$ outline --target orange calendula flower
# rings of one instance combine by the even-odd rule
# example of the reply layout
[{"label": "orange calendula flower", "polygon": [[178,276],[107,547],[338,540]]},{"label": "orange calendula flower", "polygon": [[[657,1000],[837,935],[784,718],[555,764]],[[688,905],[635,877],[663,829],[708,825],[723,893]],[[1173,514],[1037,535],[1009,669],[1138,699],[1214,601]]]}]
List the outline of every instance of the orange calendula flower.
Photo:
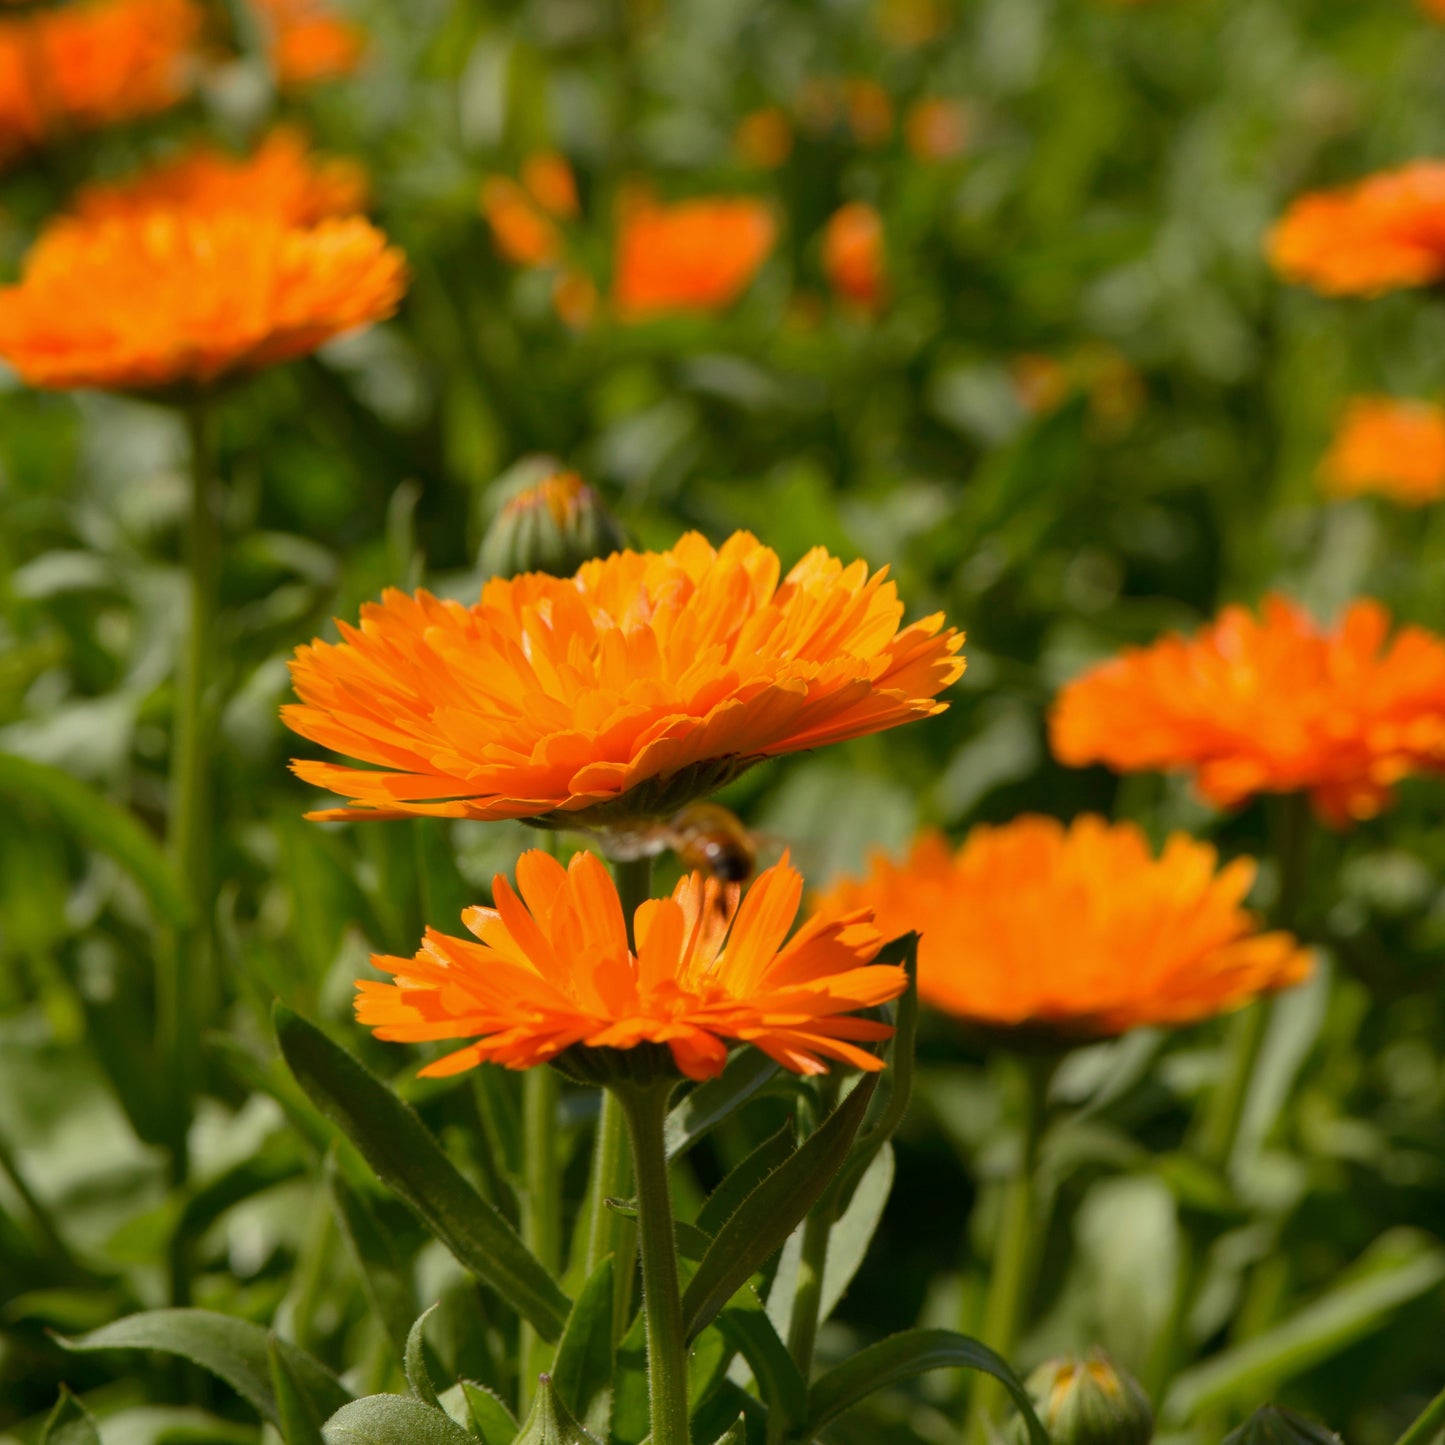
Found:
[{"label": "orange calendula flower", "polygon": [[368,203],[367,178],[359,165],[347,159],[314,157],[300,132],[281,127],[265,138],[249,158],[237,158],[209,146],[201,146],[122,183],[89,185],[81,190],[72,209],[85,222],[97,222],[151,211],[183,209],[218,213],[269,214],[296,226],[310,226],[328,217],[358,214]]},{"label": "orange calendula flower", "polygon": [[792,151],[794,142],[792,126],[787,114],[780,106],[770,105],[755,110],[744,116],[737,126],[734,137],[734,145],[738,154],[747,165],[764,170],[776,169],[785,163]]},{"label": "orange calendula flower", "polygon": [[830,216],[823,235],[823,264],[829,283],[839,295],[867,310],[875,310],[886,301],[887,285],[884,252],[884,233],[882,219],[875,208],[863,202],[849,202]]},{"label": "orange calendula flower", "polygon": [[346,78],[358,69],[366,52],[367,38],[365,30],[336,12],[322,0],[251,0],[265,32],[271,65],[281,89],[296,89]]},{"label": "orange calendula flower", "polygon": [[537,204],[550,214],[562,219],[574,219],[579,213],[579,200],[575,175],[569,163],[561,154],[550,150],[529,155],[522,164],[521,177],[523,186]]},{"label": "orange calendula flower", "polygon": [[1351,402],[1321,467],[1321,481],[1328,493],[1343,497],[1377,493],[1407,505],[1421,505],[1445,497],[1445,408],[1422,401],[1400,401],[1387,397],[1361,397]]},{"label": "orange calendula flower", "polygon": [[1430,284],[1445,278],[1445,162],[1419,161],[1343,188],[1308,195],[1295,202],[1269,236],[1267,246],[1273,267],[1285,278],[1330,295],[1372,295],[1400,288]]},{"label": "orange calendula flower", "polygon": [[1241,905],[1254,880],[1255,864],[1243,858],[1218,869],[1215,849],[1184,834],[1173,835],[1157,859],[1139,828],[1085,815],[1066,828],[1051,817],[1024,816],[1002,827],[978,826],[956,852],[938,832],[924,833],[902,865],[877,855],[865,880],[839,883],[819,906],[823,917],[844,909],[872,908],[883,936],[919,931],[919,997],[940,1010],[978,1024],[1087,1038],[1115,1035],[1141,1025],[1187,1025],[1241,1006],[1260,994],[1299,983],[1310,973],[1311,958],[1288,933],[1260,933],[1258,919]]},{"label": "orange calendula flower", "polygon": [[70,133],[89,131],[161,111],[180,101],[192,87],[197,68],[201,13],[192,0],[96,0],[0,21],[0,161]]},{"label": "orange calendula flower", "polygon": [[582,566],[572,579],[533,574],[488,581],[474,606],[393,591],[363,609],[360,628],[341,625],[342,644],[315,643],[298,649],[291,671],[301,703],[282,710],[287,725],[316,744],[377,766],[377,772],[307,760],[293,764],[302,779],[351,798],[349,808],[312,815],[324,819],[434,815],[477,818],[546,818],[590,826],[673,813],[764,759],[872,733],[945,710],[936,697],[962,673],[961,638],[935,615],[904,628],[895,586],[860,561],[846,567],[818,548],[781,579],[778,555],[744,532],[716,549],[695,532],[664,553],[623,551]]},{"label": "orange calendula flower", "polygon": [[138,213],[94,222],[65,218],[42,235],[26,259],[20,283],[0,289],[0,353],[31,386],[50,388],[92,387],[129,390],[208,385],[228,374],[253,370],[303,356],[337,335],[391,315],[406,288],[405,261],[378,230],[361,218],[331,219],[313,228],[292,227],[273,215],[175,210]]},{"label": "orange calendula flower", "polygon": [[1061,690],[1051,719],[1052,747],[1060,761],[1077,767],[1099,762],[1121,772],[1182,769],[1193,772],[1202,795],[1220,807],[1233,806],[1261,793],[1308,792],[1319,814],[1336,825],[1375,815],[1390,801],[1394,784],[1416,772],[1445,772],[1445,641],[1417,626],[1403,627],[1391,638],[1387,610],[1371,599],[1354,602],[1334,628],[1323,628],[1287,598],[1272,596],[1259,617],[1236,605],[1191,639],[1172,634],[1093,669]]},{"label": "orange calendula flower", "polygon": [[964,106],[955,101],[940,97],[927,97],[916,102],[908,111],[905,122],[905,133],[908,146],[913,155],[921,160],[939,162],[953,159],[963,154],[967,147],[970,133],[970,117]]},{"label": "orange calendula flower", "polygon": [[562,235],[554,221],[541,210],[521,185],[507,176],[493,175],[483,181],[480,199],[482,212],[492,231],[497,251],[510,264],[522,266],[542,266],[558,261],[563,251]]},{"label": "orange calendula flower", "polygon": [[636,195],[624,206],[617,239],[613,295],[618,312],[626,318],[637,319],[669,312],[722,310],[736,301],[749,286],[774,244],[777,226],[763,202],[745,197],[697,199],[666,206]]},{"label": "orange calendula flower", "polygon": [[630,949],[622,905],[608,869],[591,853],[576,854],[568,867],[535,849],[517,862],[517,892],[501,874],[494,879],[495,908],[472,908],[462,918],[479,943],[429,931],[416,958],[376,957],[372,962],[398,982],[358,981],[357,1019],[384,1040],[410,1042],[465,1038],[473,1041],[421,1070],[424,1075],[446,1076],[488,1061],[519,1069],[540,1065],[574,1047],[627,1050],[648,1043],[668,1046],[679,1071],[691,1079],[715,1078],[725,1066],[729,1039],[753,1044],[789,1070],[808,1075],[826,1072],[826,1058],[876,1072],[883,1062],[858,1044],[888,1039],[891,1027],[853,1014],[899,997],[908,983],[903,967],[871,964],[882,942],[867,908],[810,920],[787,941],[802,896],[802,878],[785,860],[761,874],[737,905],[738,890],[696,873],[681,880],[671,898],[646,901],[635,912],[636,954]]}]

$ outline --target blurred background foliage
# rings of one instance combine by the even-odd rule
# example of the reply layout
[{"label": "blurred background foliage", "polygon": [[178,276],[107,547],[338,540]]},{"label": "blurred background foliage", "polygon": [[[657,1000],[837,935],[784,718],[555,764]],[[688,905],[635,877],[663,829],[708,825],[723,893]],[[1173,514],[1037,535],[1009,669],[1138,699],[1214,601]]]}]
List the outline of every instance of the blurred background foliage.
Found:
[{"label": "blurred background foliage", "polygon": [[[254,1440],[246,1412],[220,1386],[63,1352],[52,1338],[164,1300],[164,1244],[179,1209],[201,1242],[196,1302],[267,1323],[383,1388],[398,1364],[342,1241],[298,1097],[283,1084],[264,1019],[272,997],[339,1024],[368,950],[410,951],[424,920],[447,926],[534,837],[518,824],[323,828],[300,820],[312,799],[284,767],[297,742],[278,723],[289,651],[391,584],[474,595],[477,546],[509,467],[542,451],[583,472],[644,544],[750,527],[790,563],[815,544],[892,567],[914,616],[939,608],[968,632],[969,669],[946,716],[923,727],[756,769],[727,800],[821,883],[917,828],[1093,809],[1214,836],[1228,854],[1267,848],[1264,810],[1217,816],[1175,781],[1069,772],[1050,762],[1042,724],[1054,688],[1090,660],[1277,588],[1327,614],[1361,593],[1438,629],[1445,595],[1442,515],[1319,501],[1314,472],[1341,402],[1356,391],[1438,394],[1445,372],[1442,300],[1429,294],[1347,305],[1281,289],[1262,263],[1261,235],[1294,193],[1437,150],[1445,119],[1445,31],[1400,0],[828,0],[356,1],[372,43],[358,77],[279,104],[254,56],[219,64],[187,107],[0,175],[0,264],[8,268],[76,176],[123,173],[196,131],[242,143],[293,109],[324,148],[365,161],[380,222],[411,258],[413,288],[398,320],[250,383],[227,403],[220,432],[227,497],[222,629],[211,682],[223,704],[217,840],[222,965],[188,1196],[168,1193],[163,1156],[167,1083],[152,1054],[151,950],[164,899],[146,892],[113,818],[84,799],[71,808],[0,770],[0,1427],[30,1441],[65,1380],[105,1413],[105,1442]],[[1077,1054],[1059,1080],[1044,1162],[1056,1186],[1035,1319],[1018,1362],[1095,1341],[1144,1370],[1188,1221],[1215,1240],[1190,1342],[1198,1361],[1164,1410],[1169,1434],[1210,1441],[1266,1395],[1315,1412],[1357,1445],[1390,1441],[1439,1386],[1445,1307],[1445,1088],[1440,954],[1445,928],[1438,784],[1419,783],[1381,820],[1316,840],[1302,928],[1324,947],[1325,968],[1276,1012],[1229,1199],[1179,1150],[1193,1104],[1218,1071],[1222,1027],[1139,1035]],[[155,833],[163,816],[175,637],[181,624],[185,438],[169,412],[111,396],[50,397],[0,381],[0,752],[58,766]],[[873,1250],[822,1337],[825,1358],[912,1322],[968,1324],[976,1310],[1019,1087],[1006,1062],[935,1017],[924,1026],[922,1078]],[[662,197],[740,191],[769,201],[780,240],[747,297],[719,318],[562,324],[547,276],[502,261],[477,205],[481,182],[550,147],[569,157],[581,186],[572,243],[605,291],[616,197],[640,176]],[[445,1366],[505,1385],[510,1320],[477,1325],[477,1290],[395,1204],[369,1192],[415,1305],[441,1296]],[[832,296],[819,258],[822,225],[847,200],[876,204],[884,218],[888,299],[873,312]],[[366,1047],[466,1162],[510,1080],[426,1086],[397,1055]],[[958,1384],[945,1376],[835,1426],[838,1442],[953,1439]],[[782,1097],[709,1141],[688,1206],[786,1112]],[[911,107],[939,96],[962,107],[967,133],[958,155],[922,156],[908,142]],[[764,106],[786,115],[792,147],[775,167],[739,152],[739,122]],[[575,1139],[593,1103],[568,1095]],[[863,124],[846,101],[865,80]]]}]

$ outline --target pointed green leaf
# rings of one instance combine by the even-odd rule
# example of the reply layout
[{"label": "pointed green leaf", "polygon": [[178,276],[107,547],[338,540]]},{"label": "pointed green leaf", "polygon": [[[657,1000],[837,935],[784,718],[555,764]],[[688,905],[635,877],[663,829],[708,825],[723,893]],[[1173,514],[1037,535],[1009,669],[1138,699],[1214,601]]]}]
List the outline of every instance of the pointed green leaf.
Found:
[{"label": "pointed green leaf", "polygon": [[381,1226],[366,1200],[346,1182],[333,1152],[329,1152],[326,1163],[326,1180],[339,1226],[362,1282],[369,1304],[391,1339],[399,1355],[404,1358],[410,1324],[416,1313],[410,1277],[396,1253],[391,1238]]},{"label": "pointed green leaf", "polygon": [[1186,1424],[1205,1410],[1257,1400],[1260,1394],[1329,1358],[1380,1328],[1399,1308],[1445,1282],[1445,1251],[1410,1231],[1395,1231],[1378,1240],[1352,1274],[1271,1328],[1222,1351],[1177,1376],[1163,1403],[1160,1419]]},{"label": "pointed green leaf", "polygon": [[480,1435],[486,1445],[510,1445],[518,1431],[518,1423],[508,1407],[493,1391],[471,1380],[462,1380],[461,1386],[471,1417],[475,1432]]},{"label": "pointed green leaf", "polygon": [[795,1129],[789,1121],[751,1152],[722,1179],[699,1210],[696,1221],[697,1227],[709,1235],[714,1235],[750,1193],[775,1169],[781,1165],[795,1151]]},{"label": "pointed green leaf", "polygon": [[746,1437],[746,1416],[740,1413],[737,1419],[716,1441],[714,1445],[745,1445]]},{"label": "pointed green leaf", "polygon": [[435,1302],[425,1310],[415,1321],[408,1332],[404,1352],[405,1375],[414,1397],[427,1405],[440,1408],[437,1393],[426,1362],[424,1332],[427,1319],[439,1306]]},{"label": "pointed green leaf", "polygon": [[448,1159],[417,1113],[325,1034],[279,1004],[275,1010],[276,1031],[286,1063],[312,1102],[350,1138],[382,1181],[400,1196],[464,1266],[519,1312],[548,1342],[559,1338],[572,1304],[502,1215],[479,1195]]},{"label": "pointed green leaf", "polygon": [[60,1398],[46,1422],[39,1445],[101,1445],[100,1436],[93,1417],[81,1402],[62,1384]]},{"label": "pointed green leaf", "polygon": [[598,1441],[575,1418],[559,1398],[549,1375],[542,1373],[530,1412],[512,1445],[599,1445]]},{"label": "pointed green leaf", "polygon": [[552,1368],[553,1383],[558,1396],[590,1432],[606,1439],[610,1431],[614,1353],[612,1325],[614,1263],[610,1256],[604,1260],[579,1293],[561,1339]]},{"label": "pointed green leaf", "polygon": [[808,1410],[808,1387],[793,1358],[753,1291],[744,1289],[735,1302],[721,1310],[715,1323],[730,1345],[744,1356],[770,1409],[779,1411],[791,1430],[804,1420]]},{"label": "pointed green leaf", "polygon": [[326,1445],[475,1445],[475,1438],[442,1411],[410,1397],[384,1394],[353,1401],[332,1415],[322,1427],[322,1438]]},{"label": "pointed green leaf", "polygon": [[190,907],[160,844],[130,814],[81,781],[57,768],[7,753],[0,753],[0,796],[40,801],[52,810],[69,831],[86,844],[107,854],[123,867],[141,889],[155,914],[176,929],[184,928],[190,920]]},{"label": "pointed green leaf", "polygon": [[669,1160],[684,1153],[761,1089],[778,1073],[778,1065],[756,1048],[747,1048],[739,1051],[730,1059],[722,1075],[697,1086],[669,1112],[665,1129],[666,1149]]},{"label": "pointed green leaf", "polygon": [[322,1416],[316,1409],[302,1387],[282,1350],[280,1341],[273,1333],[268,1339],[268,1355],[272,1389],[277,1405],[280,1432],[285,1445],[320,1445]]},{"label": "pointed green leaf", "polygon": [[762,1181],[719,1230],[684,1294],[683,1310],[688,1340],[696,1336],[763,1263],[782,1247],[791,1232],[823,1194],[844,1163],[876,1089],[879,1077],[875,1073],[862,1078],[846,1099],[791,1157]]},{"label": "pointed green leaf", "polygon": [[867,1396],[931,1370],[960,1367],[979,1371],[999,1381],[1010,1394],[1024,1419],[1031,1445],[1049,1445],[1048,1436],[1038,1420],[1025,1387],[1002,1358],[975,1339],[941,1329],[911,1329],[867,1347],[821,1377],[811,1386],[808,1418],[800,1434],[809,1441]]},{"label": "pointed green leaf", "polygon": [[[63,1347],[78,1352],[118,1349],[150,1350],[185,1357],[226,1382],[272,1424],[281,1427],[281,1413],[272,1387],[267,1330],[253,1323],[204,1309],[160,1309],[132,1315],[75,1339],[58,1338]],[[299,1388],[322,1419],[350,1400],[348,1392],[328,1369],[303,1350],[279,1340],[276,1344]]]},{"label": "pointed green leaf", "polygon": [[[761,1402],[729,1379],[722,1384],[693,1411],[690,1423],[690,1435],[693,1440],[719,1440],[723,1438],[762,1441],[767,1433],[767,1414]],[[741,1437],[732,1434],[741,1420],[745,1431]]]}]

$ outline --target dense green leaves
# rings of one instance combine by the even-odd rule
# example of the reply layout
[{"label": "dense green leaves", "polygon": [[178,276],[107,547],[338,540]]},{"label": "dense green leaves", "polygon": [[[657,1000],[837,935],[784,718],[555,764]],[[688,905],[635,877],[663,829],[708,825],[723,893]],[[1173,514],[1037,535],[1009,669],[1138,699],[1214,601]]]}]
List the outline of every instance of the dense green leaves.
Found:
[{"label": "dense green leaves", "polygon": [[1031,1445],[1048,1445],[1048,1437],[1036,1416],[1024,1386],[1005,1361],[981,1343],[949,1330],[919,1329],[900,1333],[857,1352],[814,1382],[810,1391],[808,1418],[801,1437],[811,1439],[871,1394],[933,1370],[963,1367],[990,1375],[1004,1385],[1025,1420]]},{"label": "dense green leaves", "polygon": [[458,1260],[524,1316],[546,1340],[556,1340],[565,1324],[570,1302],[499,1212],[485,1201],[452,1165],[415,1112],[352,1057],[313,1026],[279,1005],[275,1014],[278,1040],[289,1068],[313,1103],[351,1139],[383,1182],[405,1200]]},{"label": "dense green leaves", "polygon": [[721,1227],[684,1293],[683,1309],[688,1339],[694,1338],[764,1262],[781,1247],[793,1229],[818,1200],[838,1173],[860,1128],[877,1085],[877,1075],[862,1077],[847,1098],[806,1142],[752,1191]]},{"label": "dense green leaves", "polygon": [[307,1353],[270,1335],[260,1325],[202,1309],[162,1309],[129,1316],[78,1338],[60,1340],[67,1349],[83,1352],[110,1350],[149,1350],[180,1356],[204,1368],[227,1383],[273,1425],[282,1428],[282,1412],[272,1384],[271,1356],[274,1348],[296,1390],[321,1419],[337,1410],[349,1399],[348,1393],[332,1373]]}]

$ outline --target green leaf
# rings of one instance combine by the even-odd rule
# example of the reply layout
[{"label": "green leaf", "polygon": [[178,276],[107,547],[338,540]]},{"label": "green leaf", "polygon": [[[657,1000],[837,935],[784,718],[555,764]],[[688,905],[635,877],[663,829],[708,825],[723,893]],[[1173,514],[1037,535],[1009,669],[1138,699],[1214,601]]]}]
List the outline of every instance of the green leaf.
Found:
[{"label": "green leaf", "polygon": [[282,1350],[280,1341],[273,1333],[267,1340],[271,1383],[279,1417],[279,1428],[285,1445],[320,1445],[322,1414],[315,1409]]},{"label": "green leaf", "polygon": [[599,1445],[596,1439],[577,1421],[559,1398],[549,1375],[542,1373],[531,1409],[512,1445]]},{"label": "green leaf", "polygon": [[1025,1421],[1031,1445],[1049,1445],[1048,1437],[1037,1417],[1024,1386],[1003,1359],[978,1341],[945,1329],[916,1329],[898,1333],[859,1352],[815,1381],[810,1391],[808,1419],[800,1434],[809,1441],[869,1395],[931,1370],[962,1367],[979,1371],[1000,1381],[1013,1399]]},{"label": "green leaf", "polygon": [[614,1358],[612,1325],[614,1265],[611,1255],[602,1262],[579,1293],[558,1346],[552,1369],[553,1385],[559,1397],[589,1431],[605,1439],[610,1432]]},{"label": "green leaf", "polygon": [[345,1179],[337,1163],[334,1152],[329,1152],[326,1163],[326,1180],[338,1223],[362,1282],[369,1304],[391,1339],[400,1357],[404,1358],[411,1321],[416,1313],[410,1277],[396,1253],[390,1236],[380,1225],[368,1203]]},{"label": "green leaf", "polygon": [[426,1362],[424,1332],[426,1320],[439,1307],[435,1302],[415,1320],[407,1335],[404,1351],[405,1374],[414,1397],[427,1405],[440,1408],[437,1393]]},{"label": "green leaf", "polygon": [[[846,1210],[829,1230],[819,1307],[819,1323],[826,1321],[843,1296],[862,1263],[881,1219],[893,1184],[894,1158],[891,1144],[885,1143],[854,1190]],[[769,1316],[780,1335],[789,1333],[801,1253],[802,1225],[788,1239],[768,1294]]]},{"label": "green leaf", "polygon": [[843,1165],[877,1087],[878,1075],[866,1075],[828,1119],[778,1168],[765,1178],[721,1227],[684,1293],[683,1308],[687,1339],[693,1339],[769,1257],[782,1247],[792,1230],[820,1198]]},{"label": "green leaf", "polygon": [[1445,1278],[1445,1251],[1410,1232],[1398,1231],[1384,1237],[1373,1246],[1353,1277],[1343,1280],[1273,1327],[1185,1371],[1176,1378],[1163,1403],[1161,1419],[1185,1425],[1203,1412],[1238,1402],[1253,1403],[1263,1394],[1376,1331],[1403,1305],[1436,1288]]},{"label": "green leaf", "polygon": [[669,1112],[665,1128],[666,1151],[669,1159],[675,1158],[688,1150],[762,1088],[777,1074],[779,1066],[758,1049],[749,1048],[738,1051],[729,1061],[722,1075],[697,1086]]},{"label": "green leaf", "polygon": [[487,1445],[510,1445],[518,1430],[518,1423],[508,1407],[493,1391],[473,1381],[463,1380],[461,1386],[475,1430]]},{"label": "green leaf", "polygon": [[416,1113],[350,1055],[313,1026],[278,1004],[274,1019],[282,1053],[294,1076],[312,1102],[350,1138],[382,1181],[399,1195],[461,1263],[532,1324],[542,1338],[556,1341],[564,1328],[571,1302],[500,1213],[485,1201],[454,1167]]},{"label": "green leaf", "polygon": [[745,1289],[735,1302],[721,1310],[715,1323],[730,1345],[744,1356],[770,1409],[779,1411],[791,1429],[803,1421],[808,1412],[808,1387],[789,1351],[753,1291]]},{"label": "green leaf", "polygon": [[190,923],[190,906],[161,846],[132,815],[68,773],[60,769],[0,751],[0,796],[38,801],[46,805],[72,833],[89,846],[109,855],[134,879],[158,917],[178,930]]},{"label": "green leaf", "polygon": [[[58,1338],[63,1347],[78,1352],[118,1349],[150,1350],[185,1357],[226,1382],[274,1426],[282,1427],[281,1412],[272,1387],[268,1332],[255,1323],[201,1309],[160,1309],[132,1315],[75,1339]],[[297,1347],[278,1339],[277,1347],[298,1387],[321,1419],[338,1409],[351,1397],[329,1369]]]},{"label": "green leaf", "polygon": [[475,1445],[474,1438],[440,1409],[425,1404],[411,1397],[382,1394],[351,1402],[331,1416],[322,1429],[322,1439],[329,1445]]},{"label": "green leaf", "polygon": [[81,1402],[62,1384],[60,1398],[46,1422],[39,1445],[101,1445],[101,1439],[93,1417]]},{"label": "green leaf", "polygon": [[795,1129],[789,1121],[753,1150],[722,1179],[699,1210],[696,1221],[698,1228],[713,1236],[751,1192],[774,1170],[789,1158],[795,1149]]},{"label": "green leaf", "polygon": [[714,1445],[745,1445],[746,1437],[746,1416],[740,1413],[737,1419],[716,1441]]}]

